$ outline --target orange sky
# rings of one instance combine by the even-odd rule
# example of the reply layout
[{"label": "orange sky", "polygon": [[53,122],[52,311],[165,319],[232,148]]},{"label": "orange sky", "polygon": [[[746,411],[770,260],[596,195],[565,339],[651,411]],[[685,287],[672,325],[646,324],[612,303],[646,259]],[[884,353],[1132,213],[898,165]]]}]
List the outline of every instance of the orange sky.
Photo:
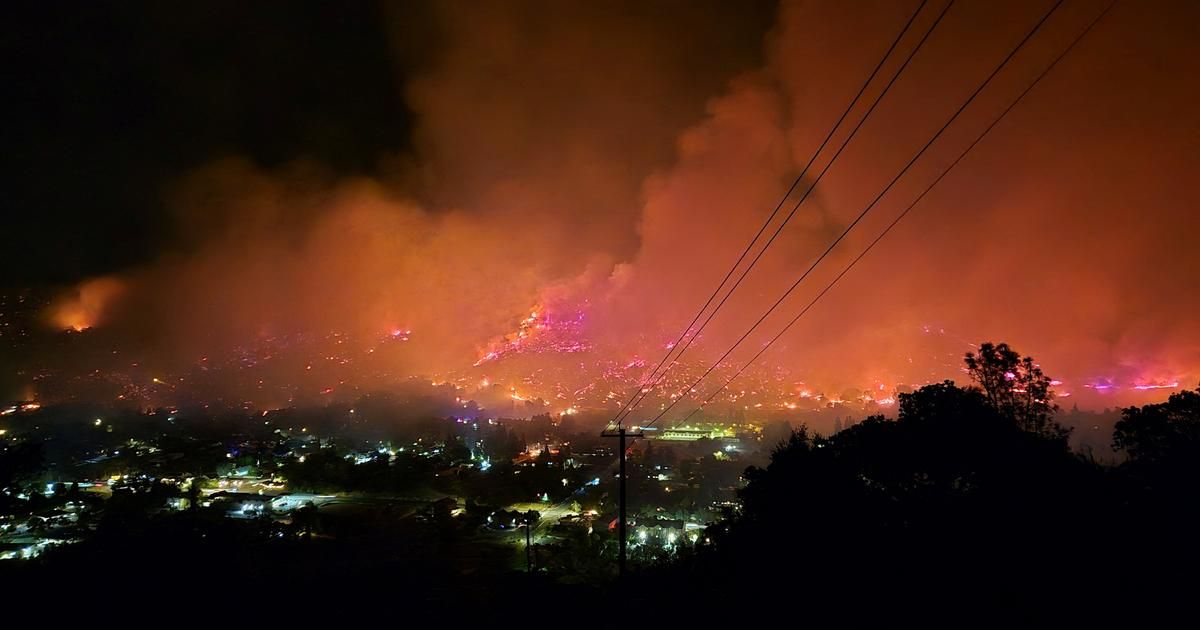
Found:
[{"label": "orange sky", "polygon": [[[484,21],[447,7],[438,14],[450,42],[431,69],[408,82],[407,101],[417,114],[419,143],[411,155],[387,156],[381,177],[336,179],[304,161],[270,171],[234,156],[184,173],[165,195],[185,243],[149,264],[107,278],[111,303],[84,305],[96,324],[120,330],[161,357],[194,355],[272,331],[347,330],[366,336],[397,327],[414,330],[413,349],[398,368],[421,374],[470,365],[535,306],[588,314],[587,333],[606,354],[659,356],[646,339],[672,339],[737,256],[916,6],[912,3],[783,2],[774,25],[751,50],[703,49],[703,30],[718,28],[720,15],[703,15],[683,29],[583,8],[521,14],[491,6]],[[1192,314],[1200,304],[1200,248],[1193,247],[1200,217],[1190,186],[1200,172],[1198,4],[1187,2],[1122,2],[897,228],[764,359],[830,387],[877,382],[896,384],[961,377],[945,350],[984,340],[1009,341],[1095,406],[1160,398],[1160,392],[1129,389],[1137,385],[1200,382],[1200,328]],[[933,133],[1048,7],[1048,2],[957,3],[697,347],[697,357],[714,357],[773,301]],[[753,353],[950,162],[1107,3],[1069,0],[985,92],[736,358]],[[926,29],[941,4],[931,2],[913,28]],[[1122,391],[1096,394],[1083,385],[1112,381]],[[708,64],[735,56],[745,63]]]}]

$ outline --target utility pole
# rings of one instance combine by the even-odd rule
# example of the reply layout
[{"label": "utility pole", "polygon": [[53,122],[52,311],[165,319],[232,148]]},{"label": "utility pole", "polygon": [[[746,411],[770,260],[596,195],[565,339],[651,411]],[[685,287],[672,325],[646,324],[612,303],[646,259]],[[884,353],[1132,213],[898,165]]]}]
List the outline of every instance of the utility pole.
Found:
[{"label": "utility pole", "polygon": [[527,573],[532,575],[532,559],[531,536],[531,532],[532,526],[530,522],[531,516],[530,511],[527,511],[524,516],[526,535],[526,553]]},{"label": "utility pole", "polygon": [[619,505],[618,518],[619,551],[618,566],[618,576],[623,578],[626,571],[627,545],[627,504],[626,481],[626,448],[627,438],[636,439],[643,436],[643,432],[639,428],[633,431],[627,431],[622,424],[617,424],[615,430],[607,429],[601,433],[602,437],[618,437],[619,453],[619,494],[618,501]]},{"label": "utility pole", "polygon": [[618,428],[619,437],[619,512],[618,516],[619,542],[619,559],[618,563],[619,577],[623,577],[626,571],[627,543],[627,516],[626,471],[626,430],[622,427]]}]

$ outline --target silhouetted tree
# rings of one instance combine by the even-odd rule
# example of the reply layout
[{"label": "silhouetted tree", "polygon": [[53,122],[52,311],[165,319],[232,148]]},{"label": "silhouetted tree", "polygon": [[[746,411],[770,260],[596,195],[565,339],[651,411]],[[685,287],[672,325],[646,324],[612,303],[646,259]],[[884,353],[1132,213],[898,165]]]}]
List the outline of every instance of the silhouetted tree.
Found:
[{"label": "silhouetted tree", "polygon": [[998,412],[1014,421],[1024,430],[1065,440],[1070,430],[1055,423],[1053,419],[1058,407],[1053,401],[1052,380],[1044,374],[1032,357],[1022,357],[1005,343],[995,344],[986,342],[980,345],[978,353],[968,352],[965,357],[967,369],[972,378],[985,394],[989,402]]},{"label": "silhouetted tree", "polygon": [[187,492],[188,504],[188,510],[194,514],[198,510],[202,487],[201,482],[199,478],[193,478],[188,486]]},{"label": "silhouetted tree", "polygon": [[[1065,546],[1058,532],[1081,530],[1096,470],[1073,455],[1049,420],[1036,432],[1010,414],[1027,412],[1014,404],[995,404],[983,388],[962,388],[948,381],[899,395],[897,419],[874,416],[825,438],[801,426],[774,452],[767,468],[747,468],[740,509],[706,531],[697,566],[706,579],[724,579],[717,576],[758,575],[755,591],[783,585],[796,592],[810,592],[840,612],[859,597],[883,609],[935,596],[940,602],[983,601],[990,597],[1038,597],[1017,586],[1031,574],[1045,573],[1066,580],[1069,571],[1056,561]],[[827,586],[854,583],[862,592]],[[997,397],[1009,396],[1003,384],[993,388]],[[992,369],[995,364],[987,361],[976,369]],[[723,588],[739,589],[740,585],[721,582]],[[1041,377],[1031,372],[1029,382]],[[868,577],[881,581],[873,587]]]},{"label": "silhouetted tree", "polygon": [[445,453],[445,458],[452,463],[457,463],[470,460],[471,454],[469,449],[461,438],[456,436],[451,438],[446,442]]},{"label": "silhouetted tree", "polygon": [[293,512],[293,522],[305,540],[310,540],[313,532],[319,526],[319,512],[317,506],[311,501]]},{"label": "silhouetted tree", "polygon": [[616,565],[611,549],[614,545],[613,536],[609,534],[605,528],[599,527],[591,531],[578,525],[565,528],[560,534],[561,540],[550,556],[549,569],[563,581],[569,583],[602,583],[612,578],[615,573]]},{"label": "silhouetted tree", "polygon": [[1131,407],[1123,410],[1121,420],[1115,424],[1113,438],[1113,449],[1127,453],[1131,461],[1143,463],[1162,463],[1172,459],[1185,459],[1200,463],[1194,456],[1200,454],[1200,387],[1195,391],[1183,391],[1171,395],[1167,402],[1140,407]]}]

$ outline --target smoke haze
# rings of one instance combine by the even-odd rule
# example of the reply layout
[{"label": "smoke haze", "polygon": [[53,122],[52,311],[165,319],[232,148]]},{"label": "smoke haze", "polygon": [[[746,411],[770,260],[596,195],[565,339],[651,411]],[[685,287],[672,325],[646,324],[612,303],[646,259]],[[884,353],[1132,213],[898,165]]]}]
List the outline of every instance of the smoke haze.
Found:
[{"label": "smoke haze", "polygon": [[[337,333],[360,352],[374,351],[382,339],[404,339],[403,349],[387,354],[389,371],[429,376],[453,370],[517,381],[526,365],[475,364],[515,346],[526,318],[573,322],[570,352],[546,352],[531,361],[574,365],[582,347],[594,358],[657,360],[752,236],[911,13],[907,3],[786,3],[743,11],[731,4],[483,3],[436,5],[422,26],[391,16],[394,55],[407,55],[406,39],[418,25],[437,32],[438,47],[406,81],[405,98],[416,120],[413,149],[381,156],[378,174],[340,177],[303,158],[269,169],[237,156],[215,159],[180,176],[164,194],[174,231],[155,262],[82,282],[51,308],[56,327],[98,330],[164,369],[266,338]],[[1003,340],[1034,356],[1077,397],[1098,407],[1162,397],[1146,387],[1200,382],[1200,329],[1191,315],[1200,305],[1200,250],[1192,246],[1200,218],[1185,186],[1200,170],[1200,122],[1193,107],[1200,56],[1191,28],[1200,14],[1192,3],[1122,4],[885,240],[763,359],[794,378],[833,391],[954,379],[969,341]],[[694,349],[694,359],[713,359],[776,299],[946,119],[1046,9],[1039,3],[957,5]],[[731,358],[746,358],[802,307],[960,152],[1102,7],[1070,2],[762,330]],[[913,30],[928,28],[935,11],[927,9]],[[905,54],[918,38],[911,31],[898,49]]]}]

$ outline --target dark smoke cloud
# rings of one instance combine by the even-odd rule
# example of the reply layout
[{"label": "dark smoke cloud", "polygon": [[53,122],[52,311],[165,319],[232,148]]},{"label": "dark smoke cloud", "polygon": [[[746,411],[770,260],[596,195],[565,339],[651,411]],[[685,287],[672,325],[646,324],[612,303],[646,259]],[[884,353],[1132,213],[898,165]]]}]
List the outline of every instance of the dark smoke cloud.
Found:
[{"label": "dark smoke cloud", "polygon": [[[913,8],[882,3],[784,3],[769,34],[728,6],[550,4],[448,4],[433,11],[446,43],[406,89],[419,123],[415,152],[391,158],[385,178],[333,180],[309,164],[269,172],[243,160],[219,161],[184,177],[171,195],[183,241],[158,263],[117,276],[121,298],[106,307],[88,306],[97,320],[175,355],[291,330],[345,330],[367,339],[397,327],[415,332],[402,368],[420,374],[467,366],[536,308],[588,310],[588,333],[611,354],[653,356],[690,316],[776,201]],[[1200,331],[1189,314],[1198,307],[1200,254],[1190,243],[1200,224],[1184,183],[1200,172],[1200,126],[1193,108],[1200,51],[1178,13],[1196,14],[1195,5],[1177,3],[1119,7],[982,146],[770,354],[767,362],[793,367],[795,377],[838,391],[845,386],[896,385],[959,377],[958,358],[971,340],[1005,340],[1034,355],[1078,397],[1091,394],[1083,385],[1109,378],[1126,386],[1179,381],[1186,387],[1200,378]],[[1045,8],[1024,4],[957,6],[695,351],[709,359],[763,310],[848,222],[969,93]],[[936,175],[1101,7],[1067,7],[934,150],[738,356],[751,354]]]}]

